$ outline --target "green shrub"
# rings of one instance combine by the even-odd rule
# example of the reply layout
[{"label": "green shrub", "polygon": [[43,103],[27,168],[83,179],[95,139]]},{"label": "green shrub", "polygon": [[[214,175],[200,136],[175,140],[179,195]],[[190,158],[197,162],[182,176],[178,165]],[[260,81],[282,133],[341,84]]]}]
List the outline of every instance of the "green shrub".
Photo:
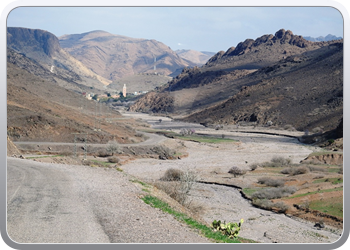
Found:
[{"label": "green shrub", "polygon": [[220,219],[219,221],[214,220],[211,225],[212,228],[214,228],[214,230],[222,232],[222,233],[230,238],[236,238],[238,235],[242,225],[244,221],[242,218],[239,223],[231,223],[233,222],[225,223],[221,223]]}]

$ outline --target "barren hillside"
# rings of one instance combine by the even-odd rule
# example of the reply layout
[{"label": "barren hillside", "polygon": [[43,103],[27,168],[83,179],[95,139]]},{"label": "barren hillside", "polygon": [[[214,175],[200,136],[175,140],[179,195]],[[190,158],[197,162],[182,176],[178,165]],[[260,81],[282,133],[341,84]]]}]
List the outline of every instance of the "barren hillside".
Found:
[{"label": "barren hillside", "polygon": [[[89,101],[81,95],[58,86],[57,83],[48,80],[34,75],[27,71],[9,62],[7,66],[7,133],[10,139],[14,141],[42,141],[65,142],[73,142],[74,138],[73,133],[88,133],[88,141],[93,143],[104,142],[111,140],[115,140],[121,143],[130,143],[132,139],[136,141],[142,139],[134,137],[136,132],[127,124],[135,122],[131,120],[118,120],[122,116],[117,112],[109,109],[105,106],[100,105],[93,101]],[[114,123],[108,123],[107,119],[114,119]],[[83,140],[84,135],[80,135],[78,140]]]},{"label": "barren hillside", "polygon": [[59,42],[58,38],[49,32],[43,30],[22,28],[9,27],[7,30],[7,47],[32,59],[37,63],[41,65],[44,69],[48,70],[52,73],[52,77],[58,78],[63,77],[67,80],[75,83],[89,86],[93,86],[98,89],[102,89],[112,82],[93,72],[61,48]]},{"label": "barren hillside", "polygon": [[[176,72],[187,66],[191,66],[191,64],[181,59],[177,54],[164,44],[155,40],[140,39],[127,37],[119,35],[114,35],[104,31],[94,31],[81,34],[64,35],[59,38],[61,46],[72,55],[94,72],[112,81],[128,76],[140,73],[152,73],[156,72],[165,75],[171,75]],[[156,65],[156,70],[153,69]]]}]

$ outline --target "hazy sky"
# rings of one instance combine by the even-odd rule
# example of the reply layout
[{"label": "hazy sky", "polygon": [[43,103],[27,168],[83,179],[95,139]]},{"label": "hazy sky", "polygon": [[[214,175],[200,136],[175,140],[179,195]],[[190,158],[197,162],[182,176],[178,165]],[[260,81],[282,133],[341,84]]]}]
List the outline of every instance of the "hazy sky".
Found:
[{"label": "hazy sky", "polygon": [[215,52],[222,50],[226,51],[229,47],[234,46],[248,38],[255,39],[265,34],[273,34],[280,29],[290,30],[297,35],[317,37],[330,34],[343,37],[343,21],[340,11],[330,7],[19,7],[9,13],[7,27],[22,27],[46,30],[58,36],[66,34],[78,34],[95,30],[102,30],[115,34],[137,38],[154,39],[164,43],[174,50],[181,49],[190,49]]}]

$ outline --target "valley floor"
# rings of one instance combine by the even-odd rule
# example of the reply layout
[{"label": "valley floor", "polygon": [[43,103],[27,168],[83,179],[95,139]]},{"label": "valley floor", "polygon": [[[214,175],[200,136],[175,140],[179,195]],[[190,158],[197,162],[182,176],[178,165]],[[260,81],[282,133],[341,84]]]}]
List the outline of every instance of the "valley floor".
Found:
[{"label": "valley floor", "polygon": [[[156,182],[162,177],[167,169],[171,168],[194,171],[201,181],[225,183],[241,187],[249,187],[247,177],[243,176],[235,178],[230,174],[226,174],[233,165],[248,170],[251,163],[260,163],[268,161],[277,156],[291,159],[292,163],[298,163],[311,153],[320,149],[316,147],[308,146],[299,143],[297,139],[283,136],[256,134],[250,134],[242,132],[216,131],[194,125],[197,133],[225,134],[225,138],[231,138],[239,141],[237,142],[215,144],[194,142],[190,141],[183,142],[189,156],[178,160],[170,160],[162,161],[155,159],[139,159],[122,166],[123,171],[149,183]],[[245,221],[240,231],[240,236],[264,243],[276,242],[281,243],[331,243],[340,239],[341,229],[327,228],[319,231],[314,227],[315,223],[308,222],[297,218],[260,209],[252,206],[249,201],[243,198],[238,189],[220,185],[200,183],[196,183],[189,196],[192,203],[202,208],[200,214],[203,220],[210,224],[214,219],[229,222],[238,222],[242,217]],[[156,122],[158,118],[152,118],[142,113],[135,116],[147,120],[157,128],[169,128],[171,121],[163,119],[162,123]],[[254,171],[249,178],[257,179],[262,176],[254,176]],[[173,122],[173,131],[179,131]],[[173,139],[164,143],[174,143]],[[192,124],[181,124],[186,127]]]}]

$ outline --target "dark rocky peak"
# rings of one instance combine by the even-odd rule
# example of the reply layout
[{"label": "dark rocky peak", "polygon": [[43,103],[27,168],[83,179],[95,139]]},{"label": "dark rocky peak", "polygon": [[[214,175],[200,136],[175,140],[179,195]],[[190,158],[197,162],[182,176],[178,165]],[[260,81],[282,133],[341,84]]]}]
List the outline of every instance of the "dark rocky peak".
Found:
[{"label": "dark rocky peak", "polygon": [[302,48],[304,48],[310,45],[310,41],[308,41],[301,36],[298,35],[294,35],[291,30],[284,31],[286,30],[282,29],[276,32],[274,37],[272,40],[275,42],[279,42],[282,44],[288,44],[296,46]]},{"label": "dark rocky peak", "polygon": [[47,56],[52,57],[60,48],[59,41],[57,37],[50,32],[38,29],[33,29],[13,27],[9,27],[7,30],[7,46],[19,52],[26,54],[29,52],[36,51],[45,53]]},{"label": "dark rocky peak", "polygon": [[[222,57],[225,53],[225,51],[219,51],[219,52],[215,54],[215,55],[210,58],[206,64],[207,65],[213,63]],[[234,47],[232,47],[231,47],[229,50],[232,48],[233,48],[233,49],[234,51]]]}]

